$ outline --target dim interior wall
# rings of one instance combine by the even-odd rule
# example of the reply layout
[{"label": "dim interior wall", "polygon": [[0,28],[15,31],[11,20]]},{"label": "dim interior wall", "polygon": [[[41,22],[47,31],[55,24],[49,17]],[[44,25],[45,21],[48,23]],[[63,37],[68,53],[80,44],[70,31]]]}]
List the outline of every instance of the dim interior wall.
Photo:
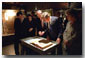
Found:
[{"label": "dim interior wall", "polygon": [[[13,9],[15,10],[11,9],[2,9],[2,32],[3,36],[5,34],[14,34],[15,30],[14,29],[14,23],[16,16],[16,14],[19,10],[15,9],[17,10]],[[20,10],[20,11],[24,12],[24,10]],[[8,13],[7,14],[7,15],[4,14]],[[13,14],[14,12],[14,16]],[[13,15],[13,16],[12,17],[12,15]],[[6,16],[7,16],[7,17],[6,18]]]},{"label": "dim interior wall", "polygon": [[[5,14],[6,14],[6,11],[11,11],[11,10],[2,10],[2,30],[4,31],[2,32],[3,34],[11,34],[11,33],[14,33],[14,20],[15,20],[15,16],[9,16],[6,18],[6,15]],[[13,10],[14,12],[17,13],[17,10]],[[10,14],[9,12],[8,14]],[[12,13],[11,13],[12,14]],[[8,19],[7,18],[8,18]]]},{"label": "dim interior wall", "polygon": [[[2,9],[2,46],[4,46],[14,43],[15,38],[14,31],[15,33],[14,27],[14,23],[16,16],[16,14],[19,10],[6,9]],[[6,17],[5,18],[5,14],[8,10],[9,11],[8,15],[11,14],[10,16]],[[10,11],[14,11],[15,15],[13,16],[12,17],[12,12]],[[21,11],[23,11],[22,9]],[[8,19],[7,20],[7,18],[8,18]]]}]

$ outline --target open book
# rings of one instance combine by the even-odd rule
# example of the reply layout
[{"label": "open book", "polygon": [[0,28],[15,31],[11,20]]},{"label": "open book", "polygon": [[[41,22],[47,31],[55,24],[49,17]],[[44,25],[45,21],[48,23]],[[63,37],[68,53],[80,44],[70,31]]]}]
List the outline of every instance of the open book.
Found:
[{"label": "open book", "polygon": [[46,39],[41,39],[43,40],[36,40],[31,43],[32,44],[37,47],[41,49],[47,48],[48,47],[52,45],[53,43],[50,42],[50,41]]}]

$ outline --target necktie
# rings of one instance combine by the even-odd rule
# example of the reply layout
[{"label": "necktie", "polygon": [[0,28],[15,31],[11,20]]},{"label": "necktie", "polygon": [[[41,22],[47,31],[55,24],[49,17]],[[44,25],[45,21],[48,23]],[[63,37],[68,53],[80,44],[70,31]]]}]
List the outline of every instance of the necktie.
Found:
[{"label": "necktie", "polygon": [[47,26],[48,30],[50,27],[50,23],[48,21]]}]

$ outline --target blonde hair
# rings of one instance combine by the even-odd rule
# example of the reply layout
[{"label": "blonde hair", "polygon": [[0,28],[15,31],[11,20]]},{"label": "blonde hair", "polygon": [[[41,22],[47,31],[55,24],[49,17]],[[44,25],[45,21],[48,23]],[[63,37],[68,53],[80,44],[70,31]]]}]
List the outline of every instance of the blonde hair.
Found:
[{"label": "blonde hair", "polygon": [[48,19],[46,18],[50,17],[50,14],[47,12],[43,12],[41,16],[41,18],[43,18]]}]

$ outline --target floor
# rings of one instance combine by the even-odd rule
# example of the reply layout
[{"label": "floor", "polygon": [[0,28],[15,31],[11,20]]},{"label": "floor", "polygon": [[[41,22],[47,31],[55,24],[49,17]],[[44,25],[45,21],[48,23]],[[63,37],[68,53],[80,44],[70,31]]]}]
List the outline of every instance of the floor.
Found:
[{"label": "floor", "polygon": [[14,44],[10,44],[12,45],[9,45],[2,47],[2,55],[15,55],[14,46]]},{"label": "floor", "polygon": [[[14,46],[14,44],[10,44],[12,45],[9,45],[2,47],[2,55],[15,55]],[[20,50],[21,50],[21,49],[20,48]],[[57,52],[56,53],[57,55]]]}]

